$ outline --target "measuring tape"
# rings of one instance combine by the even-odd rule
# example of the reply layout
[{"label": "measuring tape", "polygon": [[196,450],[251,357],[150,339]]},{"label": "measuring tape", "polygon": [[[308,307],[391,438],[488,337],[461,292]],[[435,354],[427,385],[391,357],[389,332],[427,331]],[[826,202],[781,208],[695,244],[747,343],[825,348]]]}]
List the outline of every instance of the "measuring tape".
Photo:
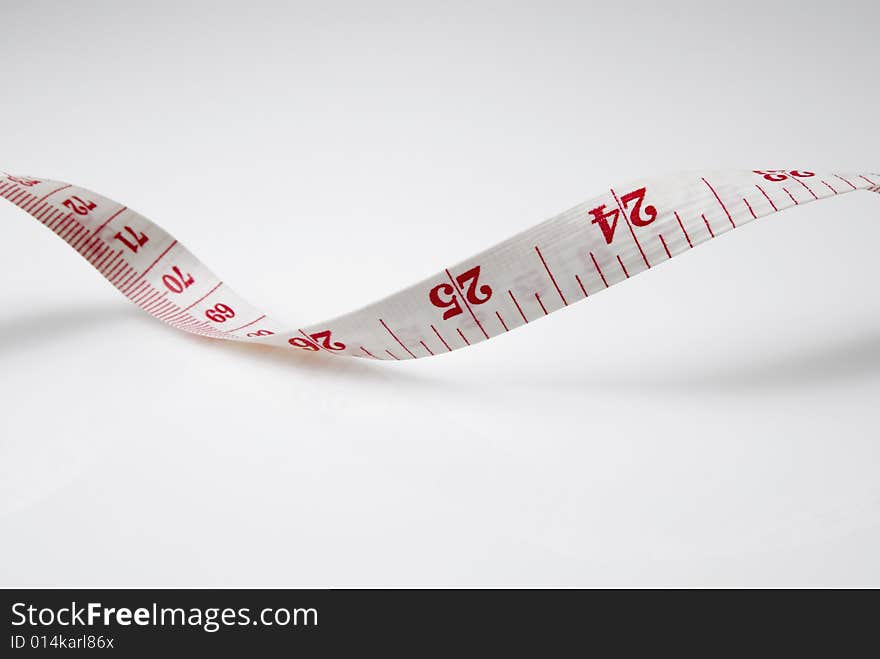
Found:
[{"label": "measuring tape", "polygon": [[880,192],[880,173],[837,174],[798,170],[707,171],[639,181],[611,189],[428,279],[354,312],[306,328],[287,329],[244,300],[165,230],[131,209],[91,191],[62,182],[25,176],[6,175],[0,182],[0,196],[17,205],[61,237],[129,299],[156,318],[180,330],[213,338],[269,344],[293,349],[380,360],[403,360],[438,355],[488,340],[593,295],[734,228],[784,209],[858,190]]}]

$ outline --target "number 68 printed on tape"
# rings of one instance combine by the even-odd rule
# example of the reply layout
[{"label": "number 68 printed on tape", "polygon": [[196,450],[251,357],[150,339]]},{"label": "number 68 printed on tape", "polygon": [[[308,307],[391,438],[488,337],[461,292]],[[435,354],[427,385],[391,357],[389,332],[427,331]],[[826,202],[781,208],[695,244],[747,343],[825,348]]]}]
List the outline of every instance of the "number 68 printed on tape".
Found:
[{"label": "number 68 printed on tape", "polygon": [[212,338],[273,344],[289,349],[382,360],[412,359],[446,353],[509,331],[610,287],[738,226],[788,208],[858,190],[880,192],[880,174],[757,169],[750,171],[717,171],[675,175],[618,186],[430,278],[364,308],[308,328],[287,329],[247,303],[163,229],[127,207],[91,191],[53,180],[5,174],[0,178],[0,196],[25,210],[74,248],[129,299],[155,317],[178,329]]}]

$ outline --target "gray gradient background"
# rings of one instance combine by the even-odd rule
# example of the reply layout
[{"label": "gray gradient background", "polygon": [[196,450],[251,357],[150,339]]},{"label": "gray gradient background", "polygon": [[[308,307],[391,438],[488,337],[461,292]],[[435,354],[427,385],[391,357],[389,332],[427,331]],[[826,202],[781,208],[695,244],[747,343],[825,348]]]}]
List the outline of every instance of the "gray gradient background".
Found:
[{"label": "gray gradient background", "polygon": [[[433,360],[391,366],[251,350],[178,334],[137,311],[59,240],[12,206],[0,206],[4,246],[0,295],[0,585],[880,585],[880,409],[880,302],[876,293],[880,199],[861,193],[798,209],[749,225],[600,296],[495,341]],[[106,4],[2,0],[0,165],[13,171],[70,180],[120,200],[167,227],[241,293],[283,320],[310,323],[371,301],[629,178],[700,167],[878,169],[878,2],[467,3]]]}]

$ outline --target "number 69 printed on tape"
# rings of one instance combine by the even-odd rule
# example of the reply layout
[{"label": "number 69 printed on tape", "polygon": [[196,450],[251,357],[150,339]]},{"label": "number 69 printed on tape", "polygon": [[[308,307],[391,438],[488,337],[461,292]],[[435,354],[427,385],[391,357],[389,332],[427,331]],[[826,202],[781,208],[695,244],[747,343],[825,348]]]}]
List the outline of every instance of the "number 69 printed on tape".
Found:
[{"label": "number 69 printed on tape", "polygon": [[129,299],[156,318],[181,330],[213,338],[264,343],[304,351],[382,360],[412,359],[445,353],[497,336],[610,287],[738,226],[788,208],[858,190],[880,192],[880,173],[837,173],[798,169],[758,169],[750,171],[717,171],[675,175],[618,186],[434,276],[357,311],[310,327],[287,329],[245,301],[162,228],[127,207],[91,191],[54,180],[7,174],[0,177],[0,196],[23,209],[66,241]]}]

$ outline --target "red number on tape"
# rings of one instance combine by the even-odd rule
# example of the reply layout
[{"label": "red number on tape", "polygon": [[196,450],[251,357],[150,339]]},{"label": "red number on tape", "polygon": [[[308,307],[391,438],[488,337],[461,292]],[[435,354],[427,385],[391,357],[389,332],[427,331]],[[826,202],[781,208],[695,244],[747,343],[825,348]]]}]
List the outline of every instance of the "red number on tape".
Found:
[{"label": "red number on tape", "polygon": [[69,208],[74,212],[80,215],[87,215],[92,210],[96,209],[96,204],[93,202],[88,200],[84,200],[77,196],[72,196],[64,201],[63,205]]},{"label": "red number on tape", "polygon": [[338,342],[333,342],[331,339],[331,331],[327,330],[310,334],[310,337],[322,347],[328,350],[332,350],[336,351],[343,350],[346,348],[345,344]]},{"label": "red number on tape", "polygon": [[322,347],[327,350],[336,351],[340,351],[346,348],[345,344],[331,339],[331,330],[325,330],[308,335],[311,338],[299,337],[289,338],[288,342],[291,346],[311,351],[318,351]]},{"label": "red number on tape", "polygon": [[781,182],[787,180],[789,176],[799,178],[806,178],[815,176],[815,173],[807,171],[793,170],[788,171],[784,170],[753,170],[753,173],[763,176],[764,179],[771,182]]},{"label": "red number on tape", "polygon": [[188,273],[184,274],[178,266],[174,266],[171,274],[167,274],[163,275],[162,280],[166,287],[172,292],[179,294],[194,283],[194,279],[192,275]]},{"label": "red number on tape", "polygon": [[222,303],[218,303],[213,308],[209,309],[205,312],[206,317],[214,322],[221,323],[235,316],[235,313],[232,308],[227,305]]},{"label": "red number on tape", "polygon": [[[464,297],[470,304],[477,305],[484,304],[492,297],[492,288],[488,285],[479,283],[481,266],[476,266],[455,277],[455,281],[464,293]],[[455,289],[450,283],[442,283],[429,290],[429,299],[435,307],[445,309],[442,318],[446,320],[461,314],[463,311]]]},{"label": "red number on tape", "polygon": [[123,235],[122,232],[117,232],[114,237],[117,240],[121,242],[130,250],[135,253],[138,251],[139,247],[144,245],[150,240],[142,231],[139,235],[135,230],[128,226],[124,226],[124,230],[129,235],[127,236]]},{"label": "red number on tape", "polygon": [[288,342],[291,346],[311,351],[318,351],[319,349],[318,345],[302,337],[294,337],[288,340]]},{"label": "red number on tape", "polygon": [[27,187],[31,187],[40,183],[41,181],[37,179],[31,179],[8,175],[7,178],[12,181],[22,186]]},{"label": "red number on tape", "polygon": [[[632,209],[627,217],[634,226],[643,227],[652,223],[657,217],[656,207],[652,205],[643,205],[647,189],[643,187],[620,196],[620,204],[626,212],[632,204]],[[611,244],[613,240],[619,218],[620,208],[615,208],[605,211],[607,205],[603,204],[589,211],[593,218],[590,223],[598,225],[607,244]]]}]

